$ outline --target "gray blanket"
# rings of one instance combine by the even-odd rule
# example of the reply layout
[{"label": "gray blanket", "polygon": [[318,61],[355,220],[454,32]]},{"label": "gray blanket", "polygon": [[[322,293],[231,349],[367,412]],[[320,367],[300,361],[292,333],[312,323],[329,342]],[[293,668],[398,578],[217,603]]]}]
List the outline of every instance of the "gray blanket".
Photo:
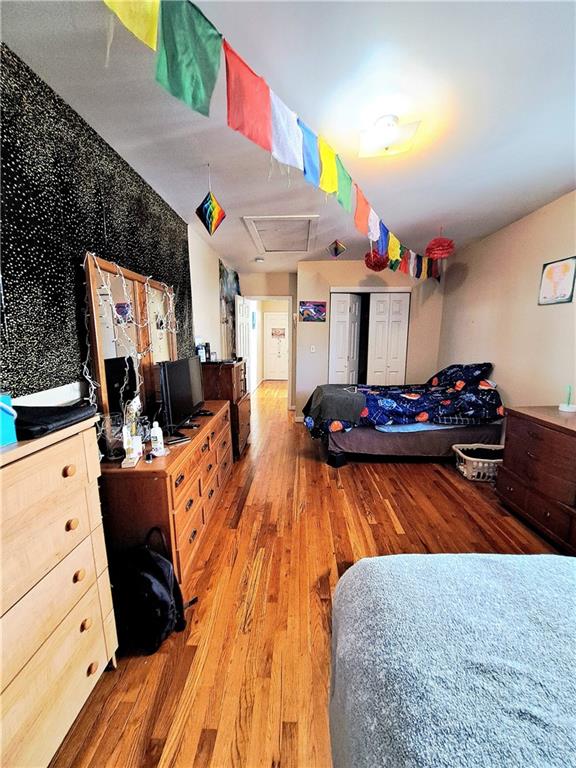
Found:
[{"label": "gray blanket", "polygon": [[315,419],[345,420],[355,423],[359,421],[360,415],[366,404],[366,396],[356,391],[355,385],[328,384],[317,386],[303,409],[304,414]]},{"label": "gray blanket", "polygon": [[334,599],[330,723],[334,768],[566,768],[576,765],[576,560],[564,556],[464,555],[402,555],[363,559],[346,572],[338,584]]}]

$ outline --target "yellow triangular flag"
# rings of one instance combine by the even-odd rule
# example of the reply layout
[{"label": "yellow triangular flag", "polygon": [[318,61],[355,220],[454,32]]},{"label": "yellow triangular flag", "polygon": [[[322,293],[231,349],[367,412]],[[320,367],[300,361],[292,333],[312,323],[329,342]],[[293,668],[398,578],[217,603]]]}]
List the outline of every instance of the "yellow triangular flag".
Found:
[{"label": "yellow triangular flag", "polygon": [[396,236],[391,232],[389,232],[388,245],[388,255],[390,261],[395,261],[400,259],[400,243]]},{"label": "yellow triangular flag", "polygon": [[338,179],[336,157],[334,150],[330,147],[322,137],[318,137],[318,147],[321,163],[321,172],[319,188],[329,194],[338,192]]},{"label": "yellow triangular flag", "polygon": [[102,0],[112,10],[126,28],[145,44],[155,51],[157,47],[157,38],[159,7],[160,0]]}]

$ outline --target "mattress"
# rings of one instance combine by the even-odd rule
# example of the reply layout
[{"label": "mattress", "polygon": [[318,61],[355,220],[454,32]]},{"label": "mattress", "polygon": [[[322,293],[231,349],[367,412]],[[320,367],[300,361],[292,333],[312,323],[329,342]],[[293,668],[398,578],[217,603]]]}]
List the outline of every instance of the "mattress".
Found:
[{"label": "mattress", "polygon": [[357,427],[347,432],[331,432],[328,437],[328,449],[331,454],[363,454],[393,457],[449,457],[453,455],[452,445],[460,443],[472,443],[499,444],[501,439],[502,421],[483,424],[445,428],[421,429],[417,431],[406,431],[400,428],[396,431],[380,432],[372,427]]},{"label": "mattress", "polygon": [[576,723],[574,717],[576,694],[576,610],[576,559],[550,555],[537,556],[468,554],[464,555],[401,555],[363,559],[346,572],[336,587],[333,605],[332,672],[330,700],[330,728],[334,768],[529,768],[565,768],[576,765]]}]

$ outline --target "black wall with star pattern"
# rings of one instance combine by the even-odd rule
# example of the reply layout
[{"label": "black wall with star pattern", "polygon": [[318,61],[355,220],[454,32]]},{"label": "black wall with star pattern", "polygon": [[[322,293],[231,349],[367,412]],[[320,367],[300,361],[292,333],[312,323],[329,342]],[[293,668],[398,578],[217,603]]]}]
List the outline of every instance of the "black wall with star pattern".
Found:
[{"label": "black wall with star pattern", "polygon": [[1,49],[0,93],[2,104],[1,170],[2,174],[1,205],[2,276],[5,312],[1,328],[0,387],[16,397],[82,380],[81,364],[86,351],[84,317],[85,296],[83,262],[87,250],[128,268],[175,286],[179,357],[194,354],[191,294],[186,224],[94,130],[41,80],[3,43]]}]

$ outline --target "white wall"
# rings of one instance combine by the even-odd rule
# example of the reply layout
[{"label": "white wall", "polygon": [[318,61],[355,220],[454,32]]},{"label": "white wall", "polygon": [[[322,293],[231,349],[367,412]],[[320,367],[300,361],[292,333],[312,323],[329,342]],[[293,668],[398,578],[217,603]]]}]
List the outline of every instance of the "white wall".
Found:
[{"label": "white wall", "polygon": [[544,263],[576,255],[576,193],[572,192],[478,242],[452,257],[446,274],[445,293],[439,356],[439,367],[456,362],[492,361],[495,365],[493,375],[506,405],[543,405],[558,404],[563,398],[568,384],[576,385],[576,298],[572,303],[542,306],[537,305],[542,267]]},{"label": "white wall", "polygon": [[195,233],[190,223],[188,229],[188,237],[192,295],[194,331],[195,339],[209,342],[212,350],[217,352],[218,357],[222,357],[220,307],[219,260],[218,254]]}]

